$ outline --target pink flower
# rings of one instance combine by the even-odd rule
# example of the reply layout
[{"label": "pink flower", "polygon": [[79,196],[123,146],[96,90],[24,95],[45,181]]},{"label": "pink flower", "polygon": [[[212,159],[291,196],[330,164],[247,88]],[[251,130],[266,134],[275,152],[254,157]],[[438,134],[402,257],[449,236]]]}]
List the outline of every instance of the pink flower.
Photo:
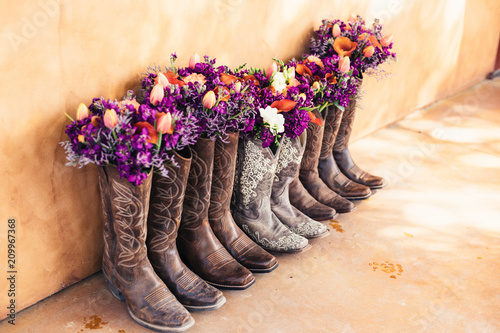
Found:
[{"label": "pink flower", "polygon": [[200,56],[196,53],[192,56],[191,57],[189,61],[189,67],[192,69],[194,69],[196,64],[200,62]]},{"label": "pink flower", "polygon": [[277,70],[277,64],[274,62],[272,62],[272,63],[269,67],[266,72],[266,76],[268,80],[271,78],[272,74],[276,72]]},{"label": "pink flower", "polygon": [[81,102],[77,109],[76,118],[78,120],[82,120],[88,117],[89,117],[89,111],[86,105],[82,103]]},{"label": "pink flower", "polygon": [[216,102],[216,97],[214,91],[208,91],[204,96],[202,101],[203,105],[206,109],[212,109]]},{"label": "pink flower", "polygon": [[352,24],[351,25],[355,23],[356,21],[356,17],[351,13],[348,19],[348,23]]},{"label": "pink flower", "polygon": [[155,79],[155,83],[157,84],[161,84],[164,88],[168,86],[169,82],[167,78],[163,73],[159,72],[158,71],[157,76]]},{"label": "pink flower", "polygon": [[187,84],[190,82],[195,83],[197,82],[201,84],[201,85],[205,84],[206,81],[204,75],[200,74],[193,73],[183,78],[183,81]]},{"label": "pink flower", "polygon": [[350,61],[349,57],[343,57],[339,62],[339,70],[343,73],[347,73],[350,69]]},{"label": "pink flower", "polygon": [[236,92],[240,92],[241,88],[241,82],[239,81],[237,81],[234,86],[234,88]]},{"label": "pink flower", "polygon": [[374,50],[374,46],[371,46],[371,45],[367,47],[363,50],[363,55],[368,58],[369,56],[370,58],[373,54],[375,49]]},{"label": "pink flower", "polygon": [[333,37],[337,37],[340,36],[341,31],[339,26],[338,24],[334,24],[334,26],[332,28],[332,35]]},{"label": "pink flower", "polygon": [[393,36],[392,34],[384,36],[380,41],[380,44],[385,47],[389,46],[392,42],[393,38]]},{"label": "pink flower", "polygon": [[162,133],[163,134],[167,133],[168,134],[172,134],[174,129],[172,125],[172,118],[170,112],[163,114],[157,119],[157,131]]},{"label": "pink flower", "polygon": [[163,100],[164,96],[164,89],[162,85],[158,83],[153,88],[150,94],[150,98],[149,98],[151,103],[156,106],[157,105]]},{"label": "pink flower", "polygon": [[113,109],[108,109],[105,111],[104,118],[104,124],[107,128],[112,129],[117,125],[118,121],[118,117],[115,110]]}]

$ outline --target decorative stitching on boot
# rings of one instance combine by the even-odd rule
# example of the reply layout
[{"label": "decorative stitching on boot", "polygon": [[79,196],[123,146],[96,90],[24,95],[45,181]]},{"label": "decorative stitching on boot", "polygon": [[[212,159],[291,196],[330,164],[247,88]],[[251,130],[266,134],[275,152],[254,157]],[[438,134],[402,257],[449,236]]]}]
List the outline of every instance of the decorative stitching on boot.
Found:
[{"label": "decorative stitching on boot", "polygon": [[244,236],[241,236],[230,245],[239,253],[241,253],[246,247],[251,246],[253,247],[255,244],[248,238]]},{"label": "decorative stitching on boot", "polygon": [[261,151],[252,141],[247,141],[245,149],[245,156],[242,167],[240,183],[241,201],[242,205],[247,209],[249,208],[249,204],[253,197],[257,197],[257,194],[255,190],[272,167],[272,161],[265,158]]},{"label": "decorative stitching on boot", "polygon": [[175,297],[174,297],[166,286],[162,286],[149,294],[149,295],[144,298],[147,303],[156,310],[157,310],[162,307],[174,300],[175,300]]},{"label": "decorative stitching on boot", "polygon": [[293,233],[287,236],[281,237],[276,241],[265,238],[261,238],[259,231],[253,232],[249,228],[247,224],[243,224],[242,229],[249,235],[259,244],[268,249],[286,251],[299,249],[303,238],[297,234]]},{"label": "decorative stitching on boot", "polygon": [[304,222],[295,227],[289,227],[290,230],[296,234],[301,235],[299,236],[309,237],[318,235],[322,231],[324,231],[326,227],[321,223],[313,220],[306,222]]},{"label": "decorative stitching on boot", "polygon": [[220,248],[220,249],[207,256],[207,260],[215,267],[222,266],[227,263],[235,259],[224,249],[226,248]]},{"label": "decorative stitching on boot", "polygon": [[[177,283],[184,289],[189,291],[190,290],[189,286],[198,280],[198,276],[191,271],[187,270],[177,281]],[[191,289],[195,287],[193,285],[193,287]]]},{"label": "decorative stitching on boot", "polygon": [[284,136],[282,143],[281,150],[277,164],[275,174],[275,180],[280,181],[278,174],[292,162],[296,162],[296,163],[300,164],[302,158],[299,154],[299,152],[296,147],[293,146],[290,137]]}]

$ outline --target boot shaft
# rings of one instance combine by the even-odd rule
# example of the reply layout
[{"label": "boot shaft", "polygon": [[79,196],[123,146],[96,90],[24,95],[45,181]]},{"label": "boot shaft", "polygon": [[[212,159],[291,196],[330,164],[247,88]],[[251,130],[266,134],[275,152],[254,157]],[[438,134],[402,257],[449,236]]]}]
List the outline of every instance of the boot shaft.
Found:
[{"label": "boot shaft", "polygon": [[229,209],[233,190],[235,170],[239,133],[230,133],[224,143],[219,137],[215,143],[214,153],[213,172],[210,199],[210,204],[208,212],[209,220],[219,220]]},{"label": "boot shaft", "polygon": [[269,147],[263,148],[261,140],[250,140],[246,138],[239,141],[236,167],[235,186],[232,204],[239,209],[245,210],[255,216],[259,215],[259,210],[263,200],[269,200],[272,190],[272,184],[274,177],[278,158],[281,149],[281,145],[277,147],[275,152]]},{"label": "boot shaft", "polygon": [[348,142],[352,131],[355,114],[356,106],[356,99],[353,98],[345,109],[343,113],[340,125],[338,132],[333,149],[333,151],[341,151],[347,148]]},{"label": "boot shaft", "polygon": [[336,142],[336,138],[338,134],[343,116],[344,112],[335,106],[329,106],[328,109],[327,117],[325,117],[324,126],[324,134],[321,149],[320,155],[319,159],[325,159],[332,154],[333,147]]},{"label": "boot shaft", "polygon": [[[301,175],[304,175],[308,173],[317,173],[317,169],[319,160],[324,133],[324,129],[325,129],[323,125],[319,125],[313,122],[310,122],[307,129],[307,138],[306,147],[302,159],[300,170]],[[324,124],[325,120],[328,116],[328,109],[325,109],[321,115],[315,110],[314,112],[318,118],[322,119],[322,123]]]},{"label": "boot shaft", "polygon": [[167,165],[168,174],[166,177],[155,173],[153,177],[150,204],[150,209],[148,217],[148,233],[147,238],[148,242],[148,251],[152,254],[164,252],[174,245],[183,209],[183,204],[191,161],[191,152],[189,148],[185,148],[184,150],[178,153],[172,151],[171,156],[179,166]]},{"label": "boot shaft", "polygon": [[208,223],[208,212],[210,200],[215,142],[204,138],[199,138],[195,145],[191,146],[192,158],[191,166],[189,172],[183,207],[181,228],[191,229],[196,228],[204,221]]}]

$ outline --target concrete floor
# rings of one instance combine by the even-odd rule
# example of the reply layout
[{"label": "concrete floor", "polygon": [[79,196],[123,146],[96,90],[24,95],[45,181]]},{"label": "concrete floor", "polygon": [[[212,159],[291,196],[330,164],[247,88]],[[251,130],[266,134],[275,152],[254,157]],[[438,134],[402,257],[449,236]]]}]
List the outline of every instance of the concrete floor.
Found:
[{"label": "concrete floor", "polygon": [[[258,275],[256,283],[246,291],[224,291],[228,302],[220,310],[193,314],[197,324],[187,332],[483,332],[500,332],[500,126],[500,78],[477,85],[461,93],[418,112],[351,145],[351,150],[357,162],[364,168],[387,177],[390,184],[367,200],[356,203],[358,210],[341,216],[330,224],[330,236],[312,242],[312,249],[299,255],[277,255],[281,266],[272,273]],[[105,285],[100,272],[19,313],[14,328],[5,321],[0,322],[0,332],[84,332],[97,329],[101,332],[151,332],[137,324],[128,316],[125,304],[115,299]]]}]

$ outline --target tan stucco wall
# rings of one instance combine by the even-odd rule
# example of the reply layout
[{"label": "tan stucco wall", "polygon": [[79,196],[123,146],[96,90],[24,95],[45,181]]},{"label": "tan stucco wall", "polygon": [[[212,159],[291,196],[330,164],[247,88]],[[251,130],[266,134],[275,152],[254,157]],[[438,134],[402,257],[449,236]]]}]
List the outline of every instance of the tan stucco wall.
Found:
[{"label": "tan stucco wall", "polygon": [[[150,64],[167,64],[169,53],[177,51],[180,65],[185,65],[191,53],[208,54],[218,59],[218,63],[233,66],[246,62],[252,66],[267,67],[272,56],[287,60],[307,50],[308,39],[323,17],[347,18],[351,12],[360,14],[369,21],[381,16],[387,33],[392,33],[399,62],[387,67],[395,76],[378,83],[373,79],[365,80],[364,110],[358,112],[353,138],[363,136],[420,108],[483,79],[493,68],[500,32],[500,3],[496,0],[447,0],[425,1],[396,0],[336,1],[287,0],[145,1],[47,0],[33,1],[3,1],[0,12],[0,107],[0,174],[2,186],[0,192],[0,275],[4,273],[7,263],[6,242],[7,218],[17,218],[17,310],[25,307],[99,270],[102,247],[102,222],[95,167],[80,169],[66,167],[64,153],[58,142],[65,140],[64,127],[68,122],[63,112],[73,114],[80,101],[89,104],[94,96],[121,97],[127,89],[137,89],[141,72]],[[7,280],[0,276],[0,290],[7,290]],[[7,294],[1,291],[0,305],[8,303]],[[0,306],[0,318],[5,317],[6,307]]]}]

